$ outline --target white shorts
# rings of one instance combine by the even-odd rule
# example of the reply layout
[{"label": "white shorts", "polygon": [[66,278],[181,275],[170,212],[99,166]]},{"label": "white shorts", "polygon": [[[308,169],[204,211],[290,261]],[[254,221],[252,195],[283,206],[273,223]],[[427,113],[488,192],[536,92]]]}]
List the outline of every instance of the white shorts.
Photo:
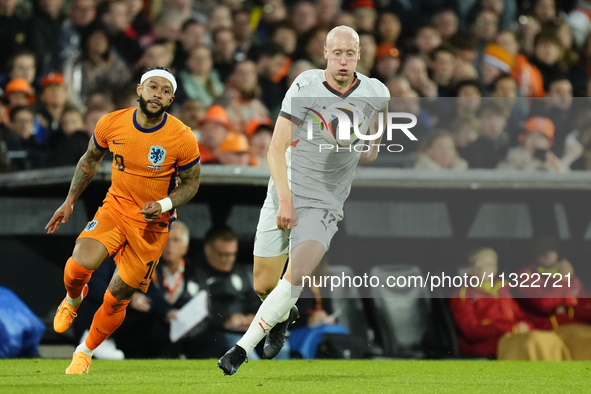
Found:
[{"label": "white shorts", "polygon": [[317,208],[304,208],[298,209],[298,224],[290,232],[289,230],[283,231],[277,228],[277,208],[273,206],[265,204],[261,210],[255,238],[254,251],[254,256],[261,257],[276,257],[282,255],[288,254],[291,249],[301,242],[309,240],[315,240],[321,243],[325,247],[325,251],[328,251],[332,238],[338,230],[337,224],[340,220],[338,216],[332,210]]}]

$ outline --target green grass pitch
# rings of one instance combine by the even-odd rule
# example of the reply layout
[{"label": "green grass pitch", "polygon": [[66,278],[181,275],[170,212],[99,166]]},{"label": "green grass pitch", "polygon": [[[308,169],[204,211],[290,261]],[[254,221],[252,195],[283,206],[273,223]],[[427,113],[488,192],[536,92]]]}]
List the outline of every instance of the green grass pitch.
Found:
[{"label": "green grass pitch", "polygon": [[336,393],[497,393],[591,393],[591,362],[558,362],[456,361],[378,361],[334,360],[255,361],[244,364],[235,376],[225,376],[216,366],[216,360],[157,360],[93,361],[88,375],[76,376],[65,375],[64,371],[69,364],[68,360],[29,359],[25,360],[0,360],[0,393],[33,393],[37,394],[54,393],[152,393],[169,394],[189,392],[194,393]]}]

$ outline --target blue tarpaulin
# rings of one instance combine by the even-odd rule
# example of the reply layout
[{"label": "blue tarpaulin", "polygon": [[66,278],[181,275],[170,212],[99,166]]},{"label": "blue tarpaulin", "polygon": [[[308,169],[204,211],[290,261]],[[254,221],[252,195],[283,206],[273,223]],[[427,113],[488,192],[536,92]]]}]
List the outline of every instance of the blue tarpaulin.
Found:
[{"label": "blue tarpaulin", "polygon": [[0,286],[0,358],[34,357],[38,357],[38,345],[42,337],[45,330],[45,325],[27,306],[15,293],[4,287]]}]

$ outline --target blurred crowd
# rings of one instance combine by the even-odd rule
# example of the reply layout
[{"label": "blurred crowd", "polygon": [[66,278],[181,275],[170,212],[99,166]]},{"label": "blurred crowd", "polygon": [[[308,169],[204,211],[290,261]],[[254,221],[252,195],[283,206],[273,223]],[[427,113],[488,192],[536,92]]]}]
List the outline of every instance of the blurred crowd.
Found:
[{"label": "blurred crowd", "polygon": [[180,85],[169,111],[193,129],[200,142],[203,164],[265,166],[267,151],[283,97],[295,77],[304,70],[326,67],[323,51],[327,32],[336,25],[349,25],[360,33],[361,58],[356,71],[385,82],[393,98],[389,110],[415,113],[419,122],[412,130],[418,142],[397,134],[403,152],[380,155],[377,165],[429,169],[506,168],[560,171],[591,168],[591,101],[587,97],[591,96],[591,1],[587,0],[374,0],[0,0],[0,89],[0,171],[74,165],[85,150],[97,120],[108,112],[137,105],[136,83],[149,67],[170,67]]}]

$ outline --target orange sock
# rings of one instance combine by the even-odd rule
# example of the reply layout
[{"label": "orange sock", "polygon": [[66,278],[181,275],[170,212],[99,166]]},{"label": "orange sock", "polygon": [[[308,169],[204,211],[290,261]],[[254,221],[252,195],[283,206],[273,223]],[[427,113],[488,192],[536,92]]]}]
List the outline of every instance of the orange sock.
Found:
[{"label": "orange sock", "polygon": [[70,257],[67,262],[64,271],[64,280],[65,286],[69,296],[72,298],[76,298],[80,296],[83,290],[84,285],[88,283],[91,277],[93,271],[87,269],[76,263],[72,257]]},{"label": "orange sock", "polygon": [[130,301],[128,300],[118,300],[107,290],[105,294],[103,303],[94,316],[90,331],[85,343],[88,348],[94,350],[116,330],[122,323],[126,314],[126,308]]}]

